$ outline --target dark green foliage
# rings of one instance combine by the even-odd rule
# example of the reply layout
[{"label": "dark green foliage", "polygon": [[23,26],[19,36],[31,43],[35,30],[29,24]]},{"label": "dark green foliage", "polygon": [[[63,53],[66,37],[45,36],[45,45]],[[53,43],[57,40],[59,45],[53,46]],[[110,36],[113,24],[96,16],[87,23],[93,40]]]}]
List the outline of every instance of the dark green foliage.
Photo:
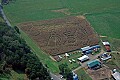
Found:
[{"label": "dark green foliage", "polygon": [[73,80],[73,74],[71,70],[70,69],[67,64],[61,64],[59,65],[60,73],[61,75],[62,73],[63,77],[67,78],[67,80]]},{"label": "dark green foliage", "polygon": [[[27,46],[26,42],[17,35],[13,28],[10,28],[6,26],[5,26],[1,28],[0,31],[0,61],[3,56],[3,62],[4,60],[6,65],[11,65],[14,70],[20,70],[24,72],[25,72],[29,79],[33,79],[32,80],[36,78],[39,78],[39,80],[50,80],[50,78],[49,74],[47,70],[39,60],[36,55],[31,52],[30,47]],[[17,29],[19,28],[15,28],[18,33],[18,30]]]},{"label": "dark green foliage", "polygon": [[18,32],[16,33],[20,34],[19,28],[16,26],[14,26],[14,29]]}]

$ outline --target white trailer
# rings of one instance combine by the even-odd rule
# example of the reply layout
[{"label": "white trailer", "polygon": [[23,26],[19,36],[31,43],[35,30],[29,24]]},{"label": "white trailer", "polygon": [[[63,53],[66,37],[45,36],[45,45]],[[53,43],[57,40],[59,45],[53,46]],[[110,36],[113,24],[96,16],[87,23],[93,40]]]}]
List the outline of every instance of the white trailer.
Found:
[{"label": "white trailer", "polygon": [[81,62],[84,62],[90,59],[89,58],[87,55],[85,55],[77,59]]}]

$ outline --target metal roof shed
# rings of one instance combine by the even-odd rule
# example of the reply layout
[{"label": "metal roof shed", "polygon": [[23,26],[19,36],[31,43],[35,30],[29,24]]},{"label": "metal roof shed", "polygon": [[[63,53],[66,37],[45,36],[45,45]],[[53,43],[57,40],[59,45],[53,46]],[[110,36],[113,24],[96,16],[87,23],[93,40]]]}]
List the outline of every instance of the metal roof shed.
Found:
[{"label": "metal roof shed", "polygon": [[100,45],[94,45],[96,46],[91,46],[91,49],[100,48]]},{"label": "metal roof shed", "polygon": [[89,46],[88,46],[81,48],[82,51],[86,51],[91,49],[91,47]]},{"label": "metal roof shed", "polygon": [[108,42],[102,42],[104,46],[106,45],[110,45],[110,43]]},{"label": "metal roof shed", "polygon": [[87,64],[89,68],[93,68],[94,66],[99,65],[100,66],[101,65],[99,61],[98,60],[94,60],[87,63]]}]

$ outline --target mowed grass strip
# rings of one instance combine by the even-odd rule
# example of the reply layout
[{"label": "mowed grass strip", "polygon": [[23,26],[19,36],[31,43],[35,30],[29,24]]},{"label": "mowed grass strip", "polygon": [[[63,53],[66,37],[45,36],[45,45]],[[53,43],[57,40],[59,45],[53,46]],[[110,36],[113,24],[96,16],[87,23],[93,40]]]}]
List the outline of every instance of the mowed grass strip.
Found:
[{"label": "mowed grass strip", "polygon": [[41,62],[43,62],[43,64],[47,64],[49,70],[54,73],[58,73],[59,71],[57,62],[56,62],[51,59],[50,59],[49,55],[48,55],[41,50],[38,46],[27,34],[22,31],[21,32],[21,36],[25,39],[27,43],[31,48],[36,55],[37,55]]}]

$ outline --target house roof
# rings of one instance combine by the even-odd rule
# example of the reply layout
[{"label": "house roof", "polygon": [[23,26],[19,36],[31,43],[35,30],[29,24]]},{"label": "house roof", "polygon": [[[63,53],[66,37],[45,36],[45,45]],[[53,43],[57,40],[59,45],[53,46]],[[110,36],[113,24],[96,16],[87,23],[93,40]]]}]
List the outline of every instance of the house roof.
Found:
[{"label": "house roof", "polygon": [[88,67],[94,67],[96,65],[100,65],[100,62],[98,60],[94,60],[92,61],[91,61],[87,63]]},{"label": "house roof", "polygon": [[115,79],[116,80],[120,80],[120,73],[118,72],[116,72],[113,74],[112,75]]}]

